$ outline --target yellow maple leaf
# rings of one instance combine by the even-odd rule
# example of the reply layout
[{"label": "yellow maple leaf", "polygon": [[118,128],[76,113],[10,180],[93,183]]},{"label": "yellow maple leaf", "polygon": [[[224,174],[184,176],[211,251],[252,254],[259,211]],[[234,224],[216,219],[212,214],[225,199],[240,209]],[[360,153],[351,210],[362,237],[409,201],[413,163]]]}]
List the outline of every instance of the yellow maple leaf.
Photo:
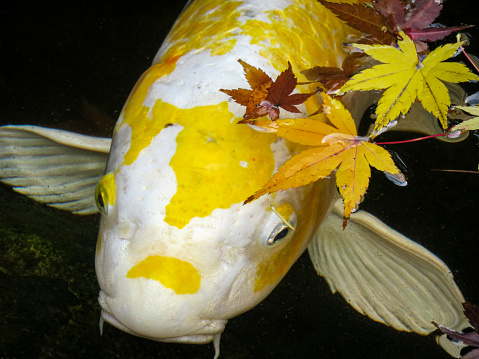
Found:
[{"label": "yellow maple leaf", "polygon": [[479,106],[473,106],[475,107],[467,106],[455,106],[455,108],[459,109],[468,113],[474,116],[476,116],[472,118],[464,121],[454,126],[450,129],[450,132],[458,131],[465,132],[465,131],[478,130],[479,128]]},{"label": "yellow maple leaf", "polygon": [[437,48],[424,58],[418,55],[414,43],[404,32],[399,32],[402,40],[398,41],[399,48],[383,45],[369,45],[355,44],[354,46],[360,49],[381,63],[363,71],[352,77],[341,89],[342,93],[353,90],[385,90],[378,104],[376,111],[377,118],[374,130],[376,132],[401,115],[407,113],[414,102],[418,99],[426,110],[438,117],[444,129],[447,129],[447,112],[451,103],[448,90],[442,81],[456,83],[474,80],[479,80],[478,76],[470,72],[466,66],[457,62],[443,62],[453,56],[462,43],[447,44]]},{"label": "yellow maple leaf", "polygon": [[300,144],[312,146],[320,146],[305,150],[284,163],[279,169],[263,187],[246,200],[245,204],[265,194],[302,186],[326,177],[339,166],[336,176],[336,183],[344,200],[344,217],[348,218],[365,193],[368,186],[371,173],[370,166],[392,174],[400,173],[389,153],[381,147],[372,143],[368,142],[369,138],[359,137],[353,120],[349,112],[343,106],[341,102],[323,93],[323,107],[326,118],[335,126],[329,125],[315,119],[291,119],[272,121],[259,121],[254,124],[270,132],[275,132],[279,136]]}]

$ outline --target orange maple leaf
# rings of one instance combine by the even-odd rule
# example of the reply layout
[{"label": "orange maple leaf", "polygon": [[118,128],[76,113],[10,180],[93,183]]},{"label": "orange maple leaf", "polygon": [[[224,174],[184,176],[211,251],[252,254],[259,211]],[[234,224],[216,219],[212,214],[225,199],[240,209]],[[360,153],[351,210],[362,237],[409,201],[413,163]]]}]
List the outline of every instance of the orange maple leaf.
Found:
[{"label": "orange maple leaf", "polygon": [[327,118],[334,126],[331,126],[320,121],[308,118],[271,121],[258,121],[254,124],[270,132],[275,132],[279,136],[300,144],[319,147],[311,148],[303,151],[283,164],[264,186],[245,201],[247,203],[265,194],[302,186],[326,177],[337,168],[336,183],[340,193],[344,200],[344,208],[345,226],[350,215],[367,190],[371,173],[370,167],[393,174],[400,174],[399,170],[395,165],[388,151],[379,146],[369,142],[369,137],[358,137],[354,121],[349,113],[340,102],[323,93],[323,110]]},{"label": "orange maple leaf", "polygon": [[220,89],[223,92],[232,97],[234,101],[246,107],[245,115],[240,123],[247,123],[257,118],[267,115],[274,121],[279,117],[279,109],[280,107],[287,111],[295,113],[301,113],[295,106],[300,104],[316,92],[301,94],[291,94],[297,85],[297,80],[292,70],[290,63],[288,61],[288,68],[281,73],[274,82],[263,70],[252,66],[240,59],[239,62],[243,66],[246,79],[253,90],[239,88],[234,90]]}]

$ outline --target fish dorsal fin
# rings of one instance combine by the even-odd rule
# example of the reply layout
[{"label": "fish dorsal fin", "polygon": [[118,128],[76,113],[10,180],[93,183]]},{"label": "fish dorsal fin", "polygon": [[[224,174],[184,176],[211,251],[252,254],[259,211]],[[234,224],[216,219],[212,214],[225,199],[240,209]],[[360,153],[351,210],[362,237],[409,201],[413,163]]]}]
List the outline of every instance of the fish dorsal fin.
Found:
[{"label": "fish dorsal fin", "polygon": [[34,126],[1,126],[0,131],[0,181],[12,186],[14,190],[26,195],[39,202],[78,214],[90,214],[98,212],[94,197],[96,185],[104,172],[112,139],[87,136],[65,131]]},{"label": "fish dorsal fin", "polygon": [[436,329],[432,322],[440,323],[450,328],[462,329],[468,325],[463,313],[462,303],[464,299],[446,265],[437,257],[422,246],[395,231],[373,216],[363,211],[359,211],[351,216],[346,229],[342,231],[342,201],[338,200],[335,205],[332,213],[324,222],[308,248],[311,259],[318,273],[326,279],[333,293],[337,291],[357,310],[375,320],[393,327],[398,330],[411,331],[424,335],[428,334]]}]

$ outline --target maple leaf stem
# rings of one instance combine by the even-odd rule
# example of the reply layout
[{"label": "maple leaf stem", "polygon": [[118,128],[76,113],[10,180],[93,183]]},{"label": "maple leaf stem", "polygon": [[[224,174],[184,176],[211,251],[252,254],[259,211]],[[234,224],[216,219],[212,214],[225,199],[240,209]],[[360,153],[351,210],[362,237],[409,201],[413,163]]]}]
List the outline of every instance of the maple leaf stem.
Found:
[{"label": "maple leaf stem", "polygon": [[479,74],[479,70],[478,68],[468,55],[465,50],[462,46],[459,46],[461,50],[472,65],[476,70]]},{"label": "maple leaf stem", "polygon": [[443,133],[439,134],[431,135],[423,137],[400,141],[382,142],[377,142],[374,144],[378,145],[393,144],[398,144],[414,142],[431,138],[443,136],[447,136],[449,134],[447,133]]}]

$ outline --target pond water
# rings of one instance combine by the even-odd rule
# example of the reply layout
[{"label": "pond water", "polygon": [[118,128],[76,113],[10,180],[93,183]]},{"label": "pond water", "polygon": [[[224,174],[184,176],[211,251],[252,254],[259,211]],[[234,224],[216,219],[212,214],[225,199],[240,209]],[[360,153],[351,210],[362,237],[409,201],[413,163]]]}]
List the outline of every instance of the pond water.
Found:
[{"label": "pond water", "polygon": [[[135,2],[49,2],[48,9],[40,3],[17,2],[2,13],[2,66],[0,70],[0,124],[29,124],[66,129],[92,135],[108,136],[129,92],[142,72],[147,69],[161,43],[186,1],[164,3],[144,0]],[[94,252],[99,216],[80,217],[38,204],[14,192],[8,186],[0,185],[0,358],[83,358],[89,356],[108,358],[213,358],[213,345],[187,345],[158,343],[128,335],[106,324],[100,337],[98,323],[100,310],[97,301],[98,288],[94,271]],[[433,338],[398,332],[357,313],[338,294],[332,295],[324,280],[316,275],[306,253],[268,298],[252,310],[230,321],[222,337],[221,358],[346,358],[368,356],[368,358],[450,358],[435,343]],[[448,265],[467,300],[479,305],[478,254],[479,233],[477,219],[479,175],[432,171],[436,169],[476,170],[479,161],[477,136],[471,135],[467,140],[457,144],[450,144],[435,140],[387,147],[399,153],[410,174],[408,187],[396,187],[379,173],[373,173],[370,188],[361,208],[371,212],[400,232],[430,249]],[[461,2],[461,7],[451,0],[446,2],[440,22],[448,25],[473,24],[478,21],[470,1]],[[479,55],[479,42],[476,29],[470,29],[472,40],[471,52]],[[388,140],[412,138],[414,134],[397,133],[383,137]]]}]

